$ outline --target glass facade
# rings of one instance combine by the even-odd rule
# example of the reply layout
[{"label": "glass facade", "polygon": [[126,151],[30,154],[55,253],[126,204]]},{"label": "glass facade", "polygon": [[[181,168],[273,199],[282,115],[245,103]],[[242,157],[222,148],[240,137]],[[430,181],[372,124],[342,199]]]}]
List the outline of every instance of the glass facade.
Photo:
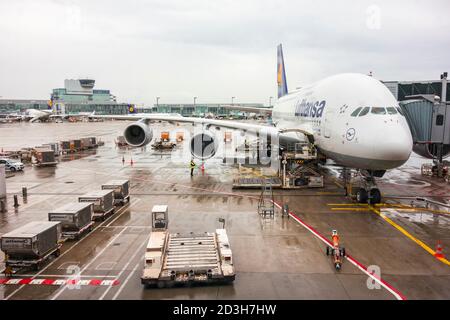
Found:
[{"label": "glass facade", "polygon": [[71,103],[94,103],[98,104],[103,103],[110,104],[115,102],[114,97],[111,95],[109,90],[93,90],[93,94],[68,94],[65,88],[58,88],[53,90],[51,98],[54,102],[59,102],[68,104]]},{"label": "glass facade", "polygon": [[66,114],[76,114],[82,112],[91,112],[95,111],[96,114],[102,115],[121,115],[128,114],[128,109],[129,105],[120,103],[120,104],[116,103],[112,104],[98,104],[92,103],[90,104],[65,104],[64,106]]},{"label": "glass facade", "polygon": [[[199,117],[204,116],[208,114],[212,114],[216,116],[224,116],[224,117],[233,115],[234,116],[242,114],[242,111],[238,110],[233,110],[224,107],[230,104],[196,104],[195,106],[192,104],[159,104],[149,108],[142,108],[138,109],[138,112],[149,113],[149,112],[156,113],[178,113],[184,116],[195,116]],[[247,107],[256,107],[260,108],[264,107],[263,104],[258,104],[239,104],[240,106]]]},{"label": "glass facade", "polygon": [[25,111],[27,109],[32,109],[45,110],[49,109],[48,102],[49,101],[43,100],[0,100],[0,113],[13,113]]}]

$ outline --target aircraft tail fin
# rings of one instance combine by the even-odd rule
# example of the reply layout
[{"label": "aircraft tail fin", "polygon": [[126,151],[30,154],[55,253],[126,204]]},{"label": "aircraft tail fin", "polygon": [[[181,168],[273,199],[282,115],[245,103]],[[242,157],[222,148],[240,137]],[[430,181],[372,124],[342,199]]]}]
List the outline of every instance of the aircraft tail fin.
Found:
[{"label": "aircraft tail fin", "polygon": [[280,43],[277,48],[277,74],[278,94],[278,98],[279,98],[287,94],[288,94],[287,84],[285,70],[284,60],[283,55],[282,46]]}]

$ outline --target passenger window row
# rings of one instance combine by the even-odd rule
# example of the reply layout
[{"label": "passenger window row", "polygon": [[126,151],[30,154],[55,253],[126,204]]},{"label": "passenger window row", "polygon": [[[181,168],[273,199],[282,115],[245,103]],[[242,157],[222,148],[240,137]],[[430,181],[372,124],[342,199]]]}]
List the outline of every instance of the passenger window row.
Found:
[{"label": "passenger window row", "polygon": [[389,107],[385,108],[381,107],[358,107],[358,108],[354,110],[351,114],[352,117],[360,116],[359,117],[367,115],[370,111],[372,114],[381,115],[387,115],[385,114],[393,115],[398,113],[403,116],[403,112],[400,107]]}]

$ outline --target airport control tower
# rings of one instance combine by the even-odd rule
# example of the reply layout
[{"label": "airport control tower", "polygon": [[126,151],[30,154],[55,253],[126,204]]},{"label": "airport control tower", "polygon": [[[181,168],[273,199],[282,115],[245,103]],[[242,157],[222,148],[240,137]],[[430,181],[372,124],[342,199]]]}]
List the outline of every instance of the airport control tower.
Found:
[{"label": "airport control tower", "polygon": [[92,105],[101,106],[112,105],[116,104],[116,97],[110,93],[110,90],[100,89],[94,89],[95,85],[95,79],[82,78],[80,79],[65,79],[64,84],[64,88],[57,88],[52,90],[51,99],[53,105],[53,109],[58,113],[75,112],[81,112],[86,111],[86,106]]}]

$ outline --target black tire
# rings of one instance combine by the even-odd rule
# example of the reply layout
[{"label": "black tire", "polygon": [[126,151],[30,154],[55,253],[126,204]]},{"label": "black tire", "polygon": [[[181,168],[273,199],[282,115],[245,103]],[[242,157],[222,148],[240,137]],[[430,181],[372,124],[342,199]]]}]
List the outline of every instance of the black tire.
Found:
[{"label": "black tire", "polygon": [[39,271],[40,270],[42,266],[41,262],[39,262],[35,264],[34,269],[35,271]]},{"label": "black tire", "polygon": [[342,248],[341,251],[341,256],[345,257],[346,255],[346,253],[345,248]]},{"label": "black tire", "polygon": [[56,250],[54,255],[55,257],[59,257],[60,255],[60,249],[59,249],[57,250]]},{"label": "black tire", "polygon": [[358,203],[367,203],[368,198],[368,194],[366,190],[363,188],[359,188],[356,193],[356,199]]},{"label": "black tire", "polygon": [[330,254],[330,248],[328,245],[326,248],[326,255],[329,256]]},{"label": "black tire", "polygon": [[376,204],[381,202],[381,193],[378,188],[374,188],[370,190],[370,199],[369,197],[370,204]]},{"label": "black tire", "polygon": [[14,167],[10,167],[10,169],[8,169],[12,172],[15,172],[16,170],[16,168]]}]

